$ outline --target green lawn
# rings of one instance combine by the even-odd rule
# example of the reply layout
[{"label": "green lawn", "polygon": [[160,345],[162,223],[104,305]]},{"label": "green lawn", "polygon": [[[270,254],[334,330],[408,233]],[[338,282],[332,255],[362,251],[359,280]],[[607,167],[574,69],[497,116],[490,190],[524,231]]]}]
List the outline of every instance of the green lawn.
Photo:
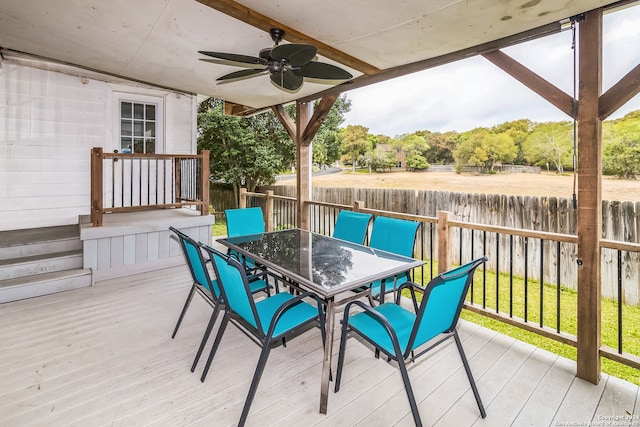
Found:
[{"label": "green lawn", "polygon": [[212,236],[215,237],[222,236],[227,234],[227,229],[226,220],[222,219],[220,219],[220,220],[216,218],[215,223],[212,228]]}]

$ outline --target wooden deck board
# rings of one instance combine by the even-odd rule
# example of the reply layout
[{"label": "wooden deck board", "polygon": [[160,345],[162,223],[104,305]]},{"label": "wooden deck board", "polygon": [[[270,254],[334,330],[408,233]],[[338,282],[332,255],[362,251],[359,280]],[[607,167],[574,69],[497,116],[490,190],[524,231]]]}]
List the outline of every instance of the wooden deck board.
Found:
[{"label": "wooden deck board", "polygon": [[[212,307],[196,296],[175,339],[170,335],[191,283],[184,266],[101,282],[91,287],[0,305],[0,425],[40,426],[45,425],[181,426],[236,425],[259,355],[259,348],[233,326],[229,325],[205,383],[199,382],[213,336],[194,374],[189,371]],[[605,375],[598,386],[574,378],[576,363],[470,323],[461,322],[459,332],[488,415],[481,419],[454,343],[449,341],[408,367],[424,425],[450,426],[551,425],[556,422],[602,421],[602,417],[633,415],[640,407],[639,387]],[[314,426],[412,426],[413,420],[397,366],[373,357],[372,349],[357,339],[349,338],[340,393],[330,393],[327,415],[318,414],[322,349],[319,331],[314,329],[272,351],[246,425]],[[334,373],[340,335],[337,321],[334,349]]]}]

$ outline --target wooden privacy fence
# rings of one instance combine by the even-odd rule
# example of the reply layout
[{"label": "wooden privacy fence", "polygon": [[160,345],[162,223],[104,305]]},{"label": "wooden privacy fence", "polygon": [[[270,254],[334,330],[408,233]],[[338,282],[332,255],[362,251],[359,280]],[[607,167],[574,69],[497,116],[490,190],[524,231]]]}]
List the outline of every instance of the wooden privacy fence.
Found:
[{"label": "wooden privacy fence", "polygon": [[[312,201],[350,205],[356,200],[363,201],[366,208],[434,217],[441,211],[453,212],[453,220],[464,222],[557,234],[561,236],[576,236],[577,211],[569,198],[519,196],[391,189],[330,188],[313,188]],[[449,250],[455,255],[466,249],[478,254],[485,248],[490,259],[489,268],[499,262],[502,266],[510,262],[510,253],[519,253],[513,263],[513,274],[524,276],[526,265],[538,265],[541,256],[547,257],[543,270],[536,269],[527,273],[530,279],[556,282],[559,268],[562,286],[575,290],[577,281],[577,245],[561,241],[558,246],[554,239],[539,239],[526,236],[514,236],[512,241],[500,237],[500,233],[488,233],[486,242],[472,231],[462,228],[455,228]],[[609,298],[618,298],[618,276],[623,278],[622,300],[627,304],[640,305],[640,253],[632,251],[622,251],[622,267],[618,261],[618,252],[603,244],[602,259],[602,295]],[[603,201],[603,230],[602,237],[608,241],[635,244],[640,243],[640,203]],[[260,187],[261,192],[271,190],[277,195],[295,198],[296,187],[288,186]],[[511,244],[515,247],[516,251],[510,251]]]},{"label": "wooden privacy fence", "polygon": [[102,226],[104,213],[127,212],[189,206],[195,206],[199,208],[202,215],[209,215],[209,151],[203,150],[200,155],[177,154],[140,154],[104,153],[100,146],[91,150],[91,219],[93,226]]}]

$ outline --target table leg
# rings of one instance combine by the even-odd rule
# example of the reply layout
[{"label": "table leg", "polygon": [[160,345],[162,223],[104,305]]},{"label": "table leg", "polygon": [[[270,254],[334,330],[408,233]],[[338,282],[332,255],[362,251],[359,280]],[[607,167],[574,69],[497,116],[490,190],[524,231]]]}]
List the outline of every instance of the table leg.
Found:
[{"label": "table leg", "polygon": [[325,325],[326,331],[326,337],[322,370],[320,403],[320,413],[325,414],[327,413],[328,398],[330,377],[334,330],[335,312],[335,303],[333,298],[331,298],[327,301]]}]

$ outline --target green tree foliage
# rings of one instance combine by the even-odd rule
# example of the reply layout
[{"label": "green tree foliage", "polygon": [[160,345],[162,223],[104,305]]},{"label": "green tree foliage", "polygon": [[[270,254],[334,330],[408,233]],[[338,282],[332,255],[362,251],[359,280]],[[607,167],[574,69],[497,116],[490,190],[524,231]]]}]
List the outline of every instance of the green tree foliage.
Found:
[{"label": "green tree foliage", "polygon": [[246,118],[227,116],[223,114],[223,102],[215,99],[210,99],[205,101],[200,105],[198,115],[198,150],[210,149],[210,164],[211,178],[232,184],[237,201],[241,185],[245,185],[249,191],[254,191],[257,185],[274,183],[276,173],[281,170],[284,162],[290,161],[287,152],[292,148],[292,141],[283,130],[278,130],[273,121],[262,115]]},{"label": "green tree foliage", "polygon": [[511,162],[517,157],[517,148],[514,141],[508,133],[500,133],[496,134],[485,128],[477,128],[462,135],[454,153],[459,165],[472,165],[477,166],[486,171],[493,171],[498,164]]},{"label": "green tree foliage", "polygon": [[412,154],[407,156],[406,160],[407,168],[412,171],[428,169],[430,165],[427,161],[422,155],[418,154]]},{"label": "green tree foliage", "polygon": [[534,126],[522,146],[522,151],[525,159],[531,164],[545,167],[547,163],[552,164],[555,170],[559,173],[563,173],[565,167],[571,167],[573,162],[573,130],[571,122],[552,122],[548,123],[540,123]]},{"label": "green tree foliage", "polygon": [[358,158],[372,149],[372,142],[369,137],[368,128],[360,125],[349,125],[341,131],[342,152],[346,160],[352,164],[352,172],[355,173],[355,168],[358,162]]},{"label": "green tree foliage", "polygon": [[620,178],[631,179],[635,179],[637,174],[640,174],[640,111],[636,111],[626,115],[621,119],[607,122],[603,128],[603,171],[605,174],[614,175]]},{"label": "green tree foliage", "polygon": [[339,128],[345,120],[344,115],[351,110],[351,102],[347,99],[346,95],[342,95],[335,102],[314,138],[312,142],[312,147],[313,151],[312,155],[313,162],[319,165],[329,165],[340,159],[342,153],[341,140],[339,136]]}]

